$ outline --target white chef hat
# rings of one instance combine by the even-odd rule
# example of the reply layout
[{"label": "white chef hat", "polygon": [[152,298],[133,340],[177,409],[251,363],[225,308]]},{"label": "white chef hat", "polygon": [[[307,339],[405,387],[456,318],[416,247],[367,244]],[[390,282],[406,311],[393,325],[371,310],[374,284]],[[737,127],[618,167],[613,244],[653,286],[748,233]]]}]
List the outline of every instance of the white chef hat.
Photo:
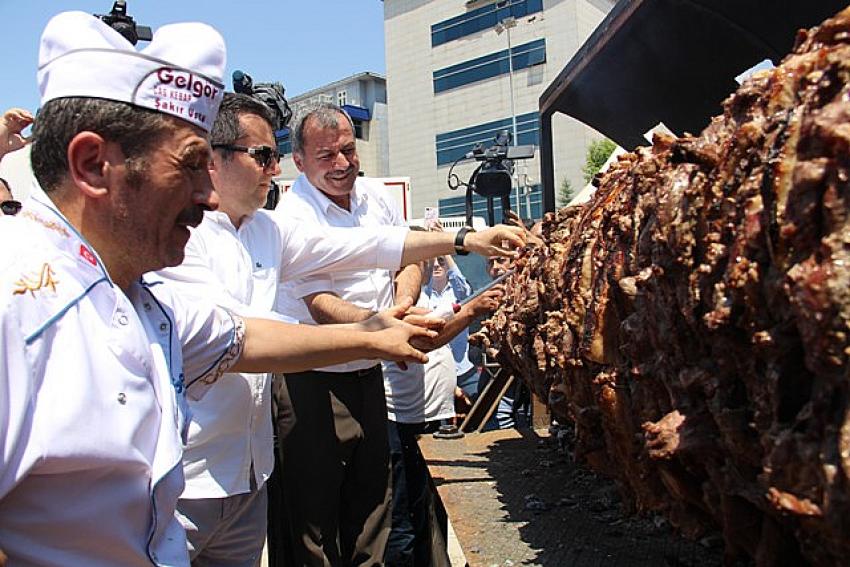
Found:
[{"label": "white chef hat", "polygon": [[98,18],[83,12],[65,12],[51,18],[42,34],[39,55],[38,79],[42,105],[54,99],[69,97],[99,98],[125,102],[179,117],[208,131],[212,128],[224,91],[222,79],[226,61],[226,51],[223,38],[215,29],[203,23],[182,23],[163,26],[156,31],[150,44],[138,52],[129,41]]}]

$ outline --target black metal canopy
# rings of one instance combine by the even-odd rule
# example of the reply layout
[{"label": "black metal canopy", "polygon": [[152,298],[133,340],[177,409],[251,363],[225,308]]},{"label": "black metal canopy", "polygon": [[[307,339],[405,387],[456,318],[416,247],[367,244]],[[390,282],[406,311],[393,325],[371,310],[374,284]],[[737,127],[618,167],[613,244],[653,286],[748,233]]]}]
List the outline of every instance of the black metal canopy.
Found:
[{"label": "black metal canopy", "polygon": [[567,114],[587,124],[628,149],[647,143],[641,135],[661,121],[676,133],[700,132],[719,111],[721,101],[737,88],[736,76],[766,58],[778,63],[793,47],[798,30],[814,26],[844,8],[850,0],[620,0],[540,98],[541,132],[541,160],[545,210],[555,210],[552,158],[551,120],[555,112]]}]

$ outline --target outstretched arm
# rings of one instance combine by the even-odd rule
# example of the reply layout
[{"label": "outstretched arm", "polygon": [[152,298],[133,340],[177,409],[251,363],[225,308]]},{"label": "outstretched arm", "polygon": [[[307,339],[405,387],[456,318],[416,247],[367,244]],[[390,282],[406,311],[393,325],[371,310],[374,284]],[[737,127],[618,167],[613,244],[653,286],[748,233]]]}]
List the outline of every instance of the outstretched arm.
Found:
[{"label": "outstretched arm", "polygon": [[[480,232],[470,232],[466,234],[463,245],[466,250],[484,256],[504,256],[509,255],[517,248],[524,246],[526,242],[525,232],[517,227],[511,227],[503,225],[498,225]],[[454,254],[455,250],[454,244],[455,234],[436,232],[424,232],[412,231],[407,234],[404,245],[401,264],[405,265],[422,261],[439,256]]]},{"label": "outstretched arm", "polygon": [[[408,344],[414,338],[425,338],[435,335],[433,331],[402,323],[377,332],[368,332],[343,329],[331,329],[307,325],[293,325],[265,319],[246,319],[244,343],[240,357],[230,370],[236,372],[299,372],[322,366],[338,364],[361,359],[379,359],[425,363],[428,357]],[[399,317],[410,305],[408,300],[393,308]]]},{"label": "outstretched arm", "polygon": [[448,320],[438,335],[427,337],[415,337],[412,343],[418,348],[426,352],[440,347],[446,344],[477,319],[494,311],[504,294],[504,287],[496,286],[461,307],[460,311]]}]

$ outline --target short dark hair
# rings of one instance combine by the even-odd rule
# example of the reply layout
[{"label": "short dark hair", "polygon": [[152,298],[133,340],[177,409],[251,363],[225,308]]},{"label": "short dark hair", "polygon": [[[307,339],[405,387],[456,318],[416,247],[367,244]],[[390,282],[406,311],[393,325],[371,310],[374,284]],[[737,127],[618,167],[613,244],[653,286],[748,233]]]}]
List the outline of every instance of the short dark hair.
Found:
[{"label": "short dark hair", "polygon": [[354,125],[350,116],[340,107],[331,103],[323,103],[315,107],[299,119],[290,137],[292,150],[293,153],[302,153],[305,141],[304,130],[307,123],[311,119],[317,122],[317,125],[322,128],[338,128],[340,118],[340,114],[349,125],[354,133]]},{"label": "short dark hair", "polygon": [[245,114],[252,114],[261,118],[269,124],[273,131],[275,122],[272,112],[266,104],[247,95],[226,92],[220,106],[218,115],[213,125],[210,137],[211,145],[224,144],[232,144],[237,140],[246,134],[240,126],[239,117]]},{"label": "short dark hair", "polygon": [[72,138],[80,132],[89,131],[99,134],[106,140],[117,143],[128,160],[138,159],[148,153],[172,127],[166,116],[155,111],[135,106],[129,103],[93,98],[70,97],[48,101],[41,109],[34,123],[31,156],[32,169],[37,180],[45,192],[56,189],[68,173],[67,149]]}]

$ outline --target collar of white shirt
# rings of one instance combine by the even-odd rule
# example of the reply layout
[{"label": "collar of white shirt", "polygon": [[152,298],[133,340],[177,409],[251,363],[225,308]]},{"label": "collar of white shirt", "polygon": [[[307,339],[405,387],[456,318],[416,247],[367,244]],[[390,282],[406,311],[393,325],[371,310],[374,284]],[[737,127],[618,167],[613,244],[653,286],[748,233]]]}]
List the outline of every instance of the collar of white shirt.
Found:
[{"label": "collar of white shirt", "polygon": [[[221,211],[206,211],[205,216],[220,225],[228,228],[234,232],[239,231],[233,224],[228,214]],[[246,216],[240,226],[240,229],[251,223],[256,216],[256,211]]]},{"label": "collar of white shirt", "polygon": [[[330,208],[352,214],[365,204],[368,200],[368,193],[360,187],[361,182],[361,178],[356,179],[351,195],[351,209],[347,211],[336,204],[323,192],[314,186],[303,173],[296,181],[292,188],[293,191],[297,191],[301,196],[310,201],[314,208],[327,214]],[[302,187],[297,187],[299,183]]]}]

